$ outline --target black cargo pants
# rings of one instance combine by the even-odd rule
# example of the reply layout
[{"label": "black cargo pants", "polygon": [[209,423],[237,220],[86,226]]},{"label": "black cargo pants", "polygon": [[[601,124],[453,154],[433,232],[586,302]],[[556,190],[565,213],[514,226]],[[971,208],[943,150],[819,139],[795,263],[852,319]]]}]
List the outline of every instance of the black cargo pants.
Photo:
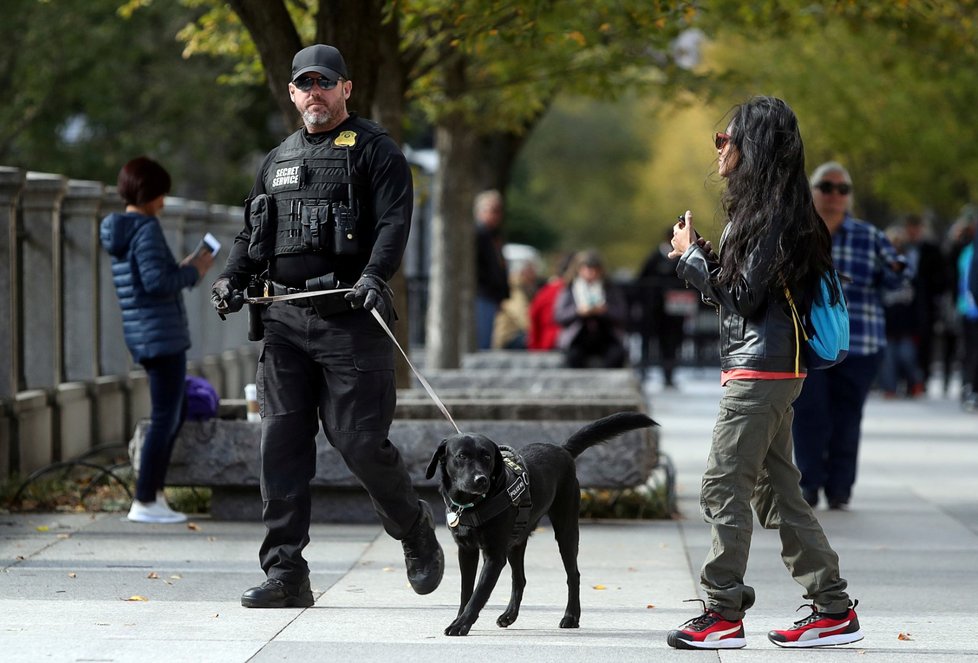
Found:
[{"label": "black cargo pants", "polygon": [[419,517],[419,499],[398,451],[387,438],[396,403],[393,344],[370,312],[361,309],[321,319],[312,307],[277,302],[263,311],[264,341],[256,378],[262,421],[261,456],[261,488],[266,535],[260,550],[260,564],[268,577],[292,584],[300,582],[310,573],[302,551],[308,543],[311,512],[310,482],[316,474],[316,437],[321,419],[327,439],[342,455],[348,467],[367,490],[388,535],[401,540]]}]

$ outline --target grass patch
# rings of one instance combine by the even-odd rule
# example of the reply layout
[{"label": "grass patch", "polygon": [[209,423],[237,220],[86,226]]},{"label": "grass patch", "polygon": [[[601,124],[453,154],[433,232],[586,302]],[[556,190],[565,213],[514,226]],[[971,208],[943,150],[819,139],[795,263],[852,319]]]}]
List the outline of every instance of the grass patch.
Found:
[{"label": "grass patch", "polygon": [[671,519],[674,514],[674,505],[670,504],[670,497],[668,486],[657,482],[653,479],[641,486],[625,489],[586,489],[581,491],[581,500],[580,517],[595,519]]},{"label": "grass patch", "polygon": [[[104,453],[91,455],[72,461],[51,464],[27,476],[14,476],[0,482],[0,510],[11,512],[128,512],[135,490],[135,478],[126,456]],[[175,510],[186,513],[207,513],[210,507],[211,491],[205,488],[171,488],[166,489],[167,500]]]}]

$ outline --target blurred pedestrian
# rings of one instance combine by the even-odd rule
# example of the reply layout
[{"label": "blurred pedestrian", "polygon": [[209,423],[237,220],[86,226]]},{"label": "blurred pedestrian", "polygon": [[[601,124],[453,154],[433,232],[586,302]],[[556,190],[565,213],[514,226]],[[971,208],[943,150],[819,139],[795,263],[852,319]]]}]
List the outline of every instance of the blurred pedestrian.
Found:
[{"label": "blurred pedestrian", "polygon": [[815,213],[805,177],[803,145],[794,113],[780,98],[756,97],[737,107],[725,132],[715,134],[719,175],[728,181],[721,200],[728,219],[721,241],[719,257],[694,230],[691,211],[673,228],[672,257],[680,257],[676,273],[719,308],[721,379],[724,389],[701,490],[701,508],[712,533],[712,545],[700,572],[700,582],[706,597],[703,613],[667,635],[669,646],[685,649],[726,649],[746,646],[743,618],[755,600],[755,590],[745,582],[753,523],[751,506],[764,527],[780,530],[782,560],[811,603],[811,614],[786,629],[770,631],[768,640],[782,647],[810,647],[851,643],[863,638],[839,568],[839,560],[799,488],[799,472],[791,460],[792,405],[805,379],[798,365],[797,337],[785,290],[789,290],[807,311],[823,274],[832,267],[831,239]]},{"label": "blurred pedestrian", "polygon": [[510,271],[509,297],[502,302],[495,318],[492,340],[493,349],[518,350],[527,349],[530,320],[530,303],[538,288],[538,276],[536,266],[532,260],[527,260],[511,266]]},{"label": "blurred pedestrian", "polygon": [[643,306],[643,318],[640,332],[642,345],[641,354],[643,372],[650,362],[652,340],[657,344],[659,363],[661,367],[665,388],[674,387],[674,374],[684,335],[684,326],[688,317],[695,315],[699,305],[699,299],[676,274],[677,259],[668,257],[671,251],[672,228],[668,227],[663,240],[646,258],[636,277],[636,288]]},{"label": "blurred pedestrian", "polygon": [[553,273],[545,284],[538,289],[531,302],[529,313],[529,325],[527,346],[529,350],[547,351],[556,349],[561,326],[554,320],[554,310],[557,298],[574,274],[567,274],[574,258],[574,253],[570,252],[557,259]]},{"label": "blurred pedestrian", "polygon": [[582,368],[595,366],[605,368],[619,368],[625,366],[626,354],[624,343],[624,322],[627,311],[624,296],[616,286],[605,278],[603,262],[597,251],[589,250],[578,255],[574,277],[558,296],[554,311],[554,318],[562,327],[557,344],[565,353],[567,367]]},{"label": "blurred pedestrian", "polygon": [[866,399],[877,375],[886,343],[885,314],[882,297],[884,292],[897,290],[909,284],[911,273],[883,232],[871,224],[853,217],[851,211],[853,185],[849,172],[838,162],[827,162],[816,168],[810,179],[814,205],[832,236],[832,255],[837,269],[843,278],[850,319],[850,349],[845,361],[824,370],[811,371],[794,406],[795,416],[793,427],[795,457],[802,474],[801,485],[806,501],[814,507],[823,491],[830,509],[844,509],[849,503],[856,478],[862,416]]},{"label": "blurred pedestrian", "polygon": [[178,264],[166,242],[158,216],[164,207],[164,199],[171,186],[171,178],[162,165],[146,157],[137,157],[126,163],[118,174],[117,190],[126,205],[124,213],[111,213],[100,224],[100,241],[110,256],[113,281],[122,310],[124,338],[134,362],[142,365],[149,378],[151,405],[150,423],[144,434],[136,483],[136,494],[127,517],[130,521],[145,523],[178,523],[186,521],[186,516],[169,508],[163,489],[174,442],[186,415],[186,351],[191,345],[186,312],[181,291],[197,284],[215,261],[210,250],[198,249]]},{"label": "blurred pedestrian", "polygon": [[948,280],[952,287],[942,296],[940,325],[942,354],[942,374],[943,392],[946,397],[950,393],[952,376],[959,367],[958,357],[960,348],[961,320],[958,310],[958,300],[960,275],[958,265],[960,254],[974,240],[976,227],[978,220],[978,206],[968,204],[963,207],[959,216],[951,225],[946,234],[942,247],[942,257],[948,269]]},{"label": "blurred pedestrian", "polygon": [[940,305],[942,296],[950,289],[950,272],[938,244],[934,241],[932,230],[924,218],[917,214],[908,214],[903,220],[905,243],[903,253],[908,265],[908,271],[913,274],[912,284],[914,295],[914,306],[917,319],[916,344],[916,360],[920,370],[922,383],[925,388],[929,382],[934,351],[935,328],[940,318]]},{"label": "blurred pedestrian", "polygon": [[967,411],[978,411],[978,279],[974,278],[978,270],[978,251],[976,247],[978,236],[976,240],[964,248],[958,260],[959,281],[957,291],[957,308],[961,321],[963,352],[961,374],[961,405]]},{"label": "blurred pedestrian", "polygon": [[502,252],[504,207],[502,195],[497,190],[486,190],[477,195],[474,202],[474,213],[476,224],[476,273],[475,322],[478,349],[485,350],[491,347],[495,318],[503,301],[510,297],[509,280],[506,262]]},{"label": "blurred pedestrian", "polygon": [[[907,282],[903,287],[883,293],[882,298],[885,314],[886,344],[879,374],[879,384],[885,398],[896,398],[902,385],[904,395],[915,397],[924,393],[923,373],[917,360],[918,343],[924,321],[919,313],[919,301],[914,284]],[[886,236],[899,254],[906,256],[907,234],[903,224],[890,226],[886,231]]]}]

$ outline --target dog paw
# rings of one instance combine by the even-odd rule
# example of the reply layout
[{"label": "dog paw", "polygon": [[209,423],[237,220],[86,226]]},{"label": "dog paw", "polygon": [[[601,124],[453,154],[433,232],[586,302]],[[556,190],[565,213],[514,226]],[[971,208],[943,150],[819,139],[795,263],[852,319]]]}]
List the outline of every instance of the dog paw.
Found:
[{"label": "dog paw", "polygon": [[562,619],[559,625],[560,628],[579,628],[579,618],[575,616],[565,615]]},{"label": "dog paw", "polygon": [[468,634],[472,624],[457,619],[445,629],[444,634],[447,636],[465,636]]},{"label": "dog paw", "polygon": [[512,611],[508,610],[499,616],[496,622],[499,627],[505,628],[514,623],[517,619],[518,615],[518,611]]}]

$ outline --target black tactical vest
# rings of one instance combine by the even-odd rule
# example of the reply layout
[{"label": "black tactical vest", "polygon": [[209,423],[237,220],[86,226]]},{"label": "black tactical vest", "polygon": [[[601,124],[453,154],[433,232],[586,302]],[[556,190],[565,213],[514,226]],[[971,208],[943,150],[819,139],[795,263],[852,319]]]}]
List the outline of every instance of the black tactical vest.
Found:
[{"label": "black tactical vest", "polygon": [[[276,229],[274,255],[314,252],[332,252],[333,224],[331,204],[341,202],[350,206],[358,219],[370,212],[367,184],[357,173],[357,164],[364,146],[374,139],[387,133],[383,128],[367,120],[353,117],[342,125],[342,130],[318,145],[307,142],[302,128],[288,137],[280,144],[273,161],[267,171],[264,182],[265,192],[272,197]],[[309,245],[310,225],[315,237],[315,245]],[[373,229],[361,229],[360,235],[369,234]],[[353,201],[349,198],[352,183]],[[303,222],[306,226],[304,235]]]}]

